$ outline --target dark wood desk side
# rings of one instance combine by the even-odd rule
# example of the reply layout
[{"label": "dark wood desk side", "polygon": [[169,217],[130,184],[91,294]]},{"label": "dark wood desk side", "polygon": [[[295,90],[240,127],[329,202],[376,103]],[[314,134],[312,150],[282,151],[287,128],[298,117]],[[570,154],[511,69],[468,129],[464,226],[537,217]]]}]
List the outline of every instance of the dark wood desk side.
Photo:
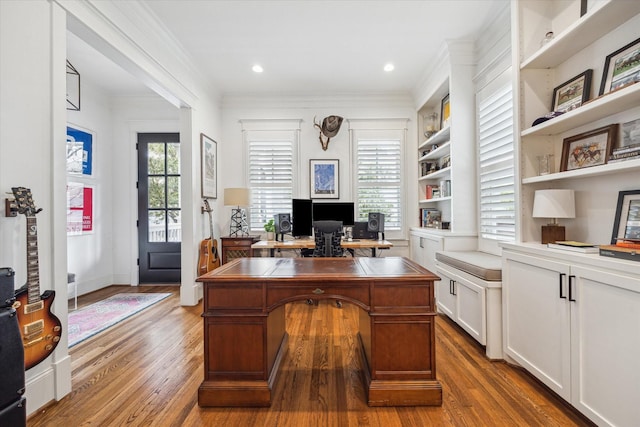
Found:
[{"label": "dark wood desk side", "polygon": [[436,377],[434,280],[438,280],[437,276],[406,258],[363,258],[244,258],[235,260],[197,279],[204,283],[204,380],[199,389],[198,400],[200,406],[271,406],[271,393],[277,380],[280,365],[287,352],[284,305],[289,302],[310,299],[337,299],[360,306],[359,350],[368,404],[372,406],[442,405],[442,388]]}]

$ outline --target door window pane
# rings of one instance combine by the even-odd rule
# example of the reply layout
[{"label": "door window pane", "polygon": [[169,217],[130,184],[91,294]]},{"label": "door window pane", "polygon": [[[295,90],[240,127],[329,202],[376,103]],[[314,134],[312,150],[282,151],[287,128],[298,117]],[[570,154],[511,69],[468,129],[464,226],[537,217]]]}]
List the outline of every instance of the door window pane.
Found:
[{"label": "door window pane", "polygon": [[166,231],[165,218],[165,211],[151,211],[151,209],[148,213],[148,242],[166,242],[166,236],[165,229]]},{"label": "door window pane", "polygon": [[169,217],[168,220],[168,236],[167,241],[172,242],[181,242],[181,212],[178,210],[168,210],[167,213]]},{"label": "door window pane", "polygon": [[164,174],[165,168],[165,143],[148,143],[148,175],[159,175]]},{"label": "door window pane", "polygon": [[166,206],[165,201],[165,177],[154,177],[150,176],[148,179],[148,208],[163,208]]},{"label": "door window pane", "polygon": [[166,148],[167,152],[166,154],[167,166],[167,174],[180,174],[180,158],[179,143],[168,143]]},{"label": "door window pane", "polygon": [[167,179],[167,189],[168,193],[167,198],[167,208],[180,208],[180,176],[168,176]]}]

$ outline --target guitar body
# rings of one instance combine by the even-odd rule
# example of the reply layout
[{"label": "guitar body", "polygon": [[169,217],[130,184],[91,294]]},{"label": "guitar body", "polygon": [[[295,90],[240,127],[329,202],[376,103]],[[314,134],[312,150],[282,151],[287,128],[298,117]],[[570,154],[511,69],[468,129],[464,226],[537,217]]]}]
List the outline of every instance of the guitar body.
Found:
[{"label": "guitar body", "polygon": [[200,247],[198,269],[198,274],[202,275],[220,266],[221,263],[218,251],[217,242],[213,237],[213,227],[211,211],[212,211],[206,199],[204,201],[205,207],[203,210],[209,214],[209,218],[211,231],[211,237],[201,240]]},{"label": "guitar body", "polygon": [[28,299],[28,290],[25,286],[16,291],[16,300],[13,306],[16,310],[24,347],[25,369],[27,370],[41,362],[53,352],[60,340],[62,329],[61,322],[51,311],[51,307],[55,297],[55,291],[49,290],[44,292],[38,302],[29,304]]},{"label": "guitar body", "polygon": [[220,266],[220,259],[218,255],[217,241],[210,238],[206,238],[200,243],[199,262],[198,274],[202,275]]}]

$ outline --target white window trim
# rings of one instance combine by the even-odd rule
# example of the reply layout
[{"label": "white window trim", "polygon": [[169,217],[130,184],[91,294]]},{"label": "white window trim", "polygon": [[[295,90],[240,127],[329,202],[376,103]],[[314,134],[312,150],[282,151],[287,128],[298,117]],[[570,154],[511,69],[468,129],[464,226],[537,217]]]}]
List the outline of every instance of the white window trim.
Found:
[{"label": "white window trim", "polygon": [[[354,163],[357,158],[357,146],[356,142],[359,135],[371,134],[376,131],[384,131],[399,132],[401,137],[401,182],[400,204],[401,212],[401,230],[385,232],[385,239],[392,240],[408,239],[409,226],[407,222],[407,215],[410,210],[407,204],[407,200],[409,200],[408,191],[406,168],[408,151],[407,146],[408,118],[388,118],[386,119],[348,119],[349,133],[349,141],[351,156]],[[351,192],[357,210],[357,191],[358,187],[357,172],[357,168],[351,165]]]}]

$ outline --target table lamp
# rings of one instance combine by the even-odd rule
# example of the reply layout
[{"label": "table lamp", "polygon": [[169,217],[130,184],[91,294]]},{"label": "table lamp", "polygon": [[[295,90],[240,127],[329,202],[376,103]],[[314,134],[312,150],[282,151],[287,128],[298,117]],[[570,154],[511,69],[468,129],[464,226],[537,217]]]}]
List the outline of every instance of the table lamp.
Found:
[{"label": "table lamp", "polygon": [[542,226],[541,240],[541,244],[552,243],[565,240],[565,227],[558,225],[557,218],[575,218],[575,203],[574,190],[558,189],[547,189],[545,190],[539,190],[535,191],[532,217],[537,218],[551,218],[554,222]]},{"label": "table lamp", "polygon": [[233,237],[242,236],[240,237],[249,236],[246,213],[244,207],[249,205],[250,201],[250,190],[247,188],[226,188],[224,191],[224,206],[233,206],[230,227],[229,235]]}]

